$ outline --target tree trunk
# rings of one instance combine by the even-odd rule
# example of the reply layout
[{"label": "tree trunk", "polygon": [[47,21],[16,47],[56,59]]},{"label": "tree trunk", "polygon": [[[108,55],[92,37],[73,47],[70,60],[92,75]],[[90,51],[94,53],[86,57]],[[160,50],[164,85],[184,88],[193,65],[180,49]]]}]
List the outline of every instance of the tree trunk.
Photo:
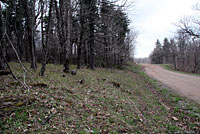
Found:
[{"label": "tree trunk", "polygon": [[176,65],[176,56],[177,55],[173,54],[173,58],[174,70],[177,70]]},{"label": "tree trunk", "polygon": [[63,71],[67,73],[69,72],[70,55],[71,40],[71,0],[69,0],[66,2],[67,6],[66,18],[67,20],[66,19],[67,23],[67,45],[65,42],[66,47],[65,45],[65,58],[64,69]]},{"label": "tree trunk", "polygon": [[[80,39],[79,39],[80,41],[79,41],[78,50],[77,50],[78,52],[77,52],[78,55],[77,55],[77,69],[80,69],[81,68],[82,42],[83,40],[82,39],[83,38],[83,33],[81,29],[81,32],[80,32]],[[81,28],[82,29],[82,28]]]},{"label": "tree trunk", "polygon": [[87,44],[85,40],[83,41],[84,55],[84,60],[85,66],[88,66],[88,58],[89,60],[88,55],[88,45],[85,44]]},{"label": "tree trunk", "polygon": [[95,61],[94,56],[95,56],[94,53],[94,22],[95,18],[94,20],[95,12],[95,8],[96,0],[90,0],[89,7],[89,25],[90,31],[89,29],[90,35],[90,40],[89,38],[90,42],[89,40],[90,48],[90,68],[93,69],[94,69],[94,59]]},{"label": "tree trunk", "polygon": [[35,25],[35,12],[34,14],[35,8],[35,1],[31,1],[33,5],[33,7],[30,7],[30,3],[27,3],[27,0],[23,0],[23,5],[25,10],[24,10],[26,17],[26,21],[28,36],[28,40],[30,48],[31,60],[31,68],[35,70],[37,69],[36,58],[35,43],[34,35],[35,33],[35,29],[34,31]]},{"label": "tree trunk", "polygon": [[63,43],[64,45],[63,40],[64,36],[61,31],[62,28],[61,27],[62,20],[59,18],[61,18],[60,9],[59,11],[57,0],[54,0],[55,9],[56,13],[57,25],[57,30],[59,41],[59,48],[58,46],[59,54],[59,63],[61,64],[63,60],[62,61],[62,57],[63,49],[60,50],[60,47],[63,48]]},{"label": "tree trunk", "polygon": [[42,38],[43,54],[44,61],[43,62],[40,73],[41,77],[42,75],[43,77],[46,70],[47,59],[48,47],[49,36],[51,27],[51,15],[52,17],[51,11],[52,13],[53,0],[50,0],[49,16],[47,27],[46,32],[46,41],[44,45],[44,32],[43,27],[44,29],[43,25],[44,27],[43,23],[43,19],[44,5],[43,0],[41,0],[41,26]]},{"label": "tree trunk", "polygon": [[6,59],[5,56],[5,54],[6,56],[5,51],[6,53],[4,45],[2,45],[1,41],[0,44],[0,70],[6,70],[7,69],[7,65],[5,59]]},{"label": "tree trunk", "polygon": [[6,62],[5,59],[5,51],[6,53],[4,45],[2,45],[2,40],[4,31],[3,33],[3,23],[2,12],[1,3],[0,5],[0,70],[6,70],[7,68]]},{"label": "tree trunk", "polygon": [[81,65],[81,61],[82,49],[83,40],[84,26],[84,21],[83,10],[84,6],[83,8],[83,3],[84,2],[80,1],[80,34],[78,48],[77,52],[78,50],[77,55],[78,53],[77,58],[77,69],[80,69]]}]

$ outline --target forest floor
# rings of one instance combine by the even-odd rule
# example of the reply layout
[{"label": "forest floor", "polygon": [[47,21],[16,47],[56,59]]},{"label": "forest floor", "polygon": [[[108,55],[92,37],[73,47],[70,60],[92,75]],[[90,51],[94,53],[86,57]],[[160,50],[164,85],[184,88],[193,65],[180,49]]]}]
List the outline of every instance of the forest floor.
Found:
[{"label": "forest floor", "polygon": [[[47,70],[44,77],[38,76],[38,72],[35,73],[26,78],[26,82],[30,87],[30,91],[24,89],[19,83],[15,81],[9,76],[0,77],[0,133],[5,134],[35,133],[50,134],[70,133],[77,134],[97,134],[108,133],[112,134],[131,133],[200,133],[200,105],[184,98],[165,88],[156,81],[150,78],[145,74],[140,65],[132,64],[127,64],[122,70],[97,68],[94,70],[84,69],[78,70],[77,75],[66,74],[62,72],[62,65],[57,65],[47,64]],[[22,70],[17,63],[11,63],[11,66],[17,76],[19,76],[23,81],[23,74]]]},{"label": "forest floor", "polygon": [[169,71],[163,68],[159,65],[151,64],[143,64],[145,71],[148,75],[160,81],[167,86],[171,88],[171,90],[172,90],[179,94],[187,97],[195,101],[200,104],[200,77],[198,76],[191,75],[177,72],[171,71]]}]

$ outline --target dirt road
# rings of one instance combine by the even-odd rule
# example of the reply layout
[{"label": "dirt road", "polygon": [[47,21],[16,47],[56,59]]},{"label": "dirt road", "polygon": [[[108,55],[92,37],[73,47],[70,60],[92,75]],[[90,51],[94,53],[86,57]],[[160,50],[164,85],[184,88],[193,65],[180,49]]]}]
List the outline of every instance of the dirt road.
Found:
[{"label": "dirt road", "polygon": [[191,99],[196,101],[196,102],[200,104],[200,77],[196,76],[189,75],[185,74],[178,73],[170,71],[164,69],[158,65],[147,64],[143,64],[145,71],[149,76],[154,78],[166,85],[179,94],[187,97]]}]

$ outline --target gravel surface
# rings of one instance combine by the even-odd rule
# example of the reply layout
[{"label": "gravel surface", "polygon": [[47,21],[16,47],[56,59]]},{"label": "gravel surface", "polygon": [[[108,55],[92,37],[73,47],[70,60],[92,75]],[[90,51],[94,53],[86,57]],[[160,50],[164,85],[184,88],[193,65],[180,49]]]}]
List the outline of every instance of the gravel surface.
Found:
[{"label": "gravel surface", "polygon": [[147,64],[143,64],[143,66],[145,70],[146,74],[153,78],[154,78],[162,83],[166,85],[179,94],[195,101],[200,104],[200,77],[198,76],[189,75],[187,74],[183,74],[166,70],[159,66],[160,65]]}]

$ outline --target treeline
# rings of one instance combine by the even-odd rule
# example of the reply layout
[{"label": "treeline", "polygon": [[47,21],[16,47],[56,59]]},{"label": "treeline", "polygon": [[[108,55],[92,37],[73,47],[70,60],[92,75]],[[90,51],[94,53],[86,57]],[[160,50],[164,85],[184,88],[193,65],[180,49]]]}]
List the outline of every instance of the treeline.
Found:
[{"label": "treeline", "polygon": [[162,45],[159,40],[157,40],[156,45],[151,55],[150,54],[151,63],[156,64],[171,64],[173,65],[175,70],[187,72],[192,73],[200,73],[200,41],[198,38],[194,38],[186,33],[182,30],[179,30],[176,36],[175,37],[170,39],[170,40],[167,38],[165,38]]},{"label": "treeline", "polygon": [[82,66],[87,66],[94,70],[94,66],[107,67],[112,67],[124,64],[130,57],[133,50],[133,43],[136,36],[130,32],[129,25],[130,21],[122,6],[117,5],[109,0],[8,0],[0,0],[1,5],[0,6],[0,70],[6,69],[8,62],[13,61],[20,60],[23,62],[30,62],[33,69],[37,69],[37,62],[42,63],[42,65],[43,75],[47,63],[54,63],[63,64],[65,73],[69,71],[69,64],[77,64],[78,69]]},{"label": "treeline", "polygon": [[134,62],[138,64],[151,63],[150,58],[148,57],[144,57],[146,58],[134,58]]}]

